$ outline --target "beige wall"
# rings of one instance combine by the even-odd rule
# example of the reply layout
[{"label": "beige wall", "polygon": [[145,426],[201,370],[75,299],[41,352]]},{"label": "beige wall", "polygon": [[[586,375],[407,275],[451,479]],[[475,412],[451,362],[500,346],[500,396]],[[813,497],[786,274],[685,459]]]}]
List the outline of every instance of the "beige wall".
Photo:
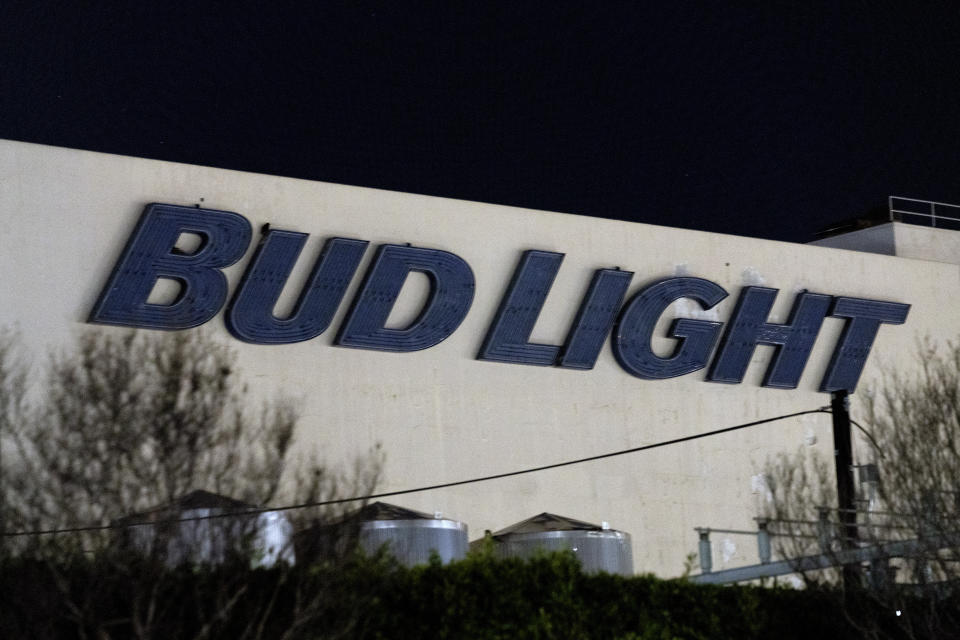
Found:
[{"label": "beige wall", "polygon": [[897,256],[956,264],[960,264],[960,231],[939,229],[896,222],[891,224],[894,228]]},{"label": "beige wall", "polygon": [[[339,311],[330,330],[310,342],[283,346],[247,346],[228,336],[220,315],[206,326],[238,351],[241,367],[255,394],[267,396],[283,392],[304,398],[304,415],[297,434],[299,446],[337,465],[381,441],[388,457],[382,489],[393,490],[503,472],[616,450],[828,404],[830,398],[816,390],[842,323],[828,318],[798,390],[786,391],[759,387],[772,348],[760,347],[742,385],[704,383],[704,371],[672,380],[644,382],[623,372],[606,346],[594,370],[578,371],[476,361],[475,354],[523,249],[555,250],[567,254],[533,338],[560,344],[594,269],[617,266],[636,272],[628,296],[648,282],[677,274],[700,276],[721,284],[732,295],[718,306],[718,318],[726,321],[743,284],[762,284],[782,290],[770,320],[783,323],[798,290],[912,303],[906,326],[882,326],[859,391],[867,390],[880,365],[909,366],[918,337],[953,338],[960,327],[955,307],[960,275],[953,265],[305,181],[0,141],[0,214],[5,228],[0,240],[0,325],[17,325],[31,347],[40,350],[63,342],[78,331],[146,203],[166,202],[234,211],[259,224],[312,234],[294,279],[303,275],[324,238],[338,236],[443,249],[465,258],[477,277],[476,297],[465,321],[449,339],[426,351],[398,354],[333,347],[331,342],[347,305]],[[819,449],[830,455],[830,419],[819,414],[669,448],[514,478],[397,498],[396,503],[466,521],[473,537],[545,511],[610,525],[633,534],[635,569],[676,576],[698,541],[693,526],[751,529],[758,497],[751,492],[751,478],[775,452],[799,448],[814,435]],[[719,569],[754,561],[754,544],[749,538],[715,536],[714,567]],[[235,285],[250,255],[226,272]],[[673,311],[686,314],[691,307],[680,301]],[[359,284],[356,277],[347,294],[348,301]],[[361,272],[373,253],[368,249]]]},{"label": "beige wall", "polygon": [[960,231],[916,225],[899,222],[889,222],[814,241],[810,244],[817,246],[868,252],[921,260],[960,264]]},{"label": "beige wall", "polygon": [[[885,223],[832,236],[811,242],[810,245],[875,253],[887,255],[898,255],[894,230],[896,223]],[[905,257],[917,257],[915,256],[901,256]]]}]

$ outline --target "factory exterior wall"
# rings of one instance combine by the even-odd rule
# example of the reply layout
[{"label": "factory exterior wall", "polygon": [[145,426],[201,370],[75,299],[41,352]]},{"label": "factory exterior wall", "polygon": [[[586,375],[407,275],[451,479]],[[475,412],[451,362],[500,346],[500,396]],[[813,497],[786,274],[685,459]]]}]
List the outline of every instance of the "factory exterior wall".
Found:
[{"label": "factory exterior wall", "polygon": [[863,229],[859,229],[815,241],[810,244],[817,246],[868,252],[887,255],[898,255],[895,239],[894,223],[887,223]]},{"label": "factory exterior wall", "polygon": [[939,222],[943,225],[953,225],[949,228],[939,228],[899,222],[890,222],[815,241],[811,245],[890,255],[906,258],[955,264],[960,264],[960,232],[955,229],[956,223],[948,220]]},{"label": "factory exterior wall", "polygon": [[896,246],[896,255],[905,257],[956,264],[960,264],[960,231],[955,230],[957,224],[947,221],[953,227],[946,229],[940,229],[896,222],[891,223],[894,227]]},{"label": "factory exterior wall", "polygon": [[[147,203],[157,202],[238,212],[253,224],[311,234],[277,311],[290,307],[323,240],[338,236],[371,242],[328,331],[311,341],[285,345],[251,345],[236,340],[225,330],[222,312],[202,328],[235,347],[253,399],[285,393],[304,399],[297,446],[334,464],[345,463],[378,441],[388,455],[381,489],[395,490],[515,470],[608,452],[826,405],[830,397],[817,389],[845,321],[827,317],[797,390],[763,388],[761,382],[773,348],[758,347],[742,384],[707,383],[704,370],[668,380],[641,380],[623,371],[606,344],[592,371],[482,361],[475,358],[523,250],[536,249],[566,253],[531,339],[561,345],[595,269],[616,267],[635,272],[627,296],[657,280],[678,275],[702,276],[731,293],[713,310],[703,311],[689,299],[675,302],[658,324],[662,337],[674,315],[727,321],[743,286],[760,284],[780,290],[769,321],[785,323],[795,296],[800,290],[912,304],[906,325],[882,325],[853,402],[853,412],[883,366],[911,367],[918,338],[951,339],[960,327],[954,301],[960,285],[956,266],[876,255],[214,169],[11,142],[0,142],[0,214],[4,223],[0,256],[0,325],[17,326],[30,347],[38,350],[65,343],[81,329]],[[753,478],[776,452],[811,446],[830,456],[830,416],[811,415],[677,446],[496,481],[404,496],[399,504],[468,522],[473,537],[546,511],[610,525],[633,535],[635,569],[670,576],[681,572],[685,555],[698,546],[694,526],[749,529],[764,494]],[[333,346],[333,340],[378,243],[407,244],[454,252],[470,265],[477,280],[474,301],[462,325],[443,342],[419,352],[393,353]],[[718,569],[756,561],[753,539],[715,536],[714,566]],[[390,321],[400,326],[416,316],[427,278],[415,273],[401,295]],[[252,245],[241,261],[225,270],[232,292],[251,257]],[[653,346],[665,354],[675,341],[658,336]]]}]

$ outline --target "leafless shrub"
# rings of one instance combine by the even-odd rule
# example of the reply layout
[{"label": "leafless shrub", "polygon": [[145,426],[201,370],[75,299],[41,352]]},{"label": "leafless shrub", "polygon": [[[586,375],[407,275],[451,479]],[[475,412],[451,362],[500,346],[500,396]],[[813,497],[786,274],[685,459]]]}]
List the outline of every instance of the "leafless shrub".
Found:
[{"label": "leafless shrub", "polygon": [[[857,539],[844,540],[845,529],[839,525],[833,465],[806,455],[781,456],[766,465],[777,486],[770,514],[780,556],[789,559],[819,553],[836,556],[836,565],[841,565],[839,555],[844,546],[867,550],[854,565],[862,580],[857,597],[868,599],[885,609],[900,612],[896,628],[885,628],[850,611],[851,620],[859,622],[867,637],[949,637],[960,623],[960,415],[960,344],[950,343],[935,349],[929,341],[920,344],[918,368],[908,373],[891,369],[882,376],[876,391],[863,398],[863,416],[853,416],[870,435],[860,443],[861,458],[877,473],[857,474]],[[838,583],[836,569],[803,576],[810,583]]]},{"label": "leafless shrub", "polygon": [[[150,512],[158,521],[151,530],[152,537],[164,535],[164,519],[177,517],[176,500],[198,488],[256,507],[278,501],[300,504],[374,492],[383,460],[378,448],[358,458],[350,469],[332,469],[314,457],[294,456],[294,434],[299,412],[297,400],[285,396],[251,408],[230,349],[200,331],[170,333],[92,330],[80,334],[74,347],[50,355],[43,377],[28,391],[28,375],[13,332],[0,333],[0,522],[4,532],[128,524],[130,515]],[[108,637],[116,624],[142,638],[152,638],[157,621],[166,614],[163,593],[169,586],[168,573],[172,568],[164,544],[152,544],[149,558],[117,540],[129,540],[115,528],[71,534],[3,537],[6,555],[42,559],[63,588],[65,614],[75,621],[79,631],[93,629],[98,637]],[[110,571],[95,573],[107,580],[123,577],[134,591],[129,619],[98,621],[86,598],[72,586],[63,567],[92,560]],[[247,575],[240,569],[234,573],[220,571],[213,605],[203,612],[202,637],[211,634],[239,602],[244,602]],[[334,594],[315,589],[298,600],[293,621],[310,620]],[[335,518],[355,504],[290,512],[295,521]],[[263,617],[245,633],[252,638],[264,633]],[[275,603],[268,596],[256,604],[267,617]],[[276,587],[290,590],[284,574]],[[83,591],[89,594],[99,588],[95,583]],[[250,540],[249,530],[237,539]],[[339,548],[352,549],[351,539]],[[255,525],[255,517],[239,521]],[[243,547],[240,555],[257,550]]]}]

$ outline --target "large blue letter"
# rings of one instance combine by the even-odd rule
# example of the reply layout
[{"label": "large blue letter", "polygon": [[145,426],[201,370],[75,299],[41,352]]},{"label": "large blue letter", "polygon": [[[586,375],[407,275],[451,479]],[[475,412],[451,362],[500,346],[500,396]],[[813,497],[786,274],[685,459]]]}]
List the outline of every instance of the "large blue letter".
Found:
[{"label": "large blue letter", "polygon": [[546,251],[529,250],[525,251],[508,287],[501,304],[488,331],[477,358],[483,360],[550,366],[555,364],[560,346],[530,343],[529,338],[562,261],[564,254]]},{"label": "large blue letter", "polygon": [[848,319],[835,348],[819,391],[830,392],[841,390],[854,391],[881,323],[896,324],[904,324],[910,308],[909,304],[845,297],[838,297],[834,301],[830,316]]},{"label": "large blue letter", "polygon": [[774,357],[765,374],[763,386],[788,389],[796,388],[832,300],[831,296],[812,293],[803,293],[797,296],[786,324],[767,323],[767,318],[779,290],[773,288],[750,286],[743,289],[708,375],[708,381],[731,383],[738,383],[742,381],[757,344],[776,345],[776,351]]},{"label": "large blue letter", "polygon": [[728,295],[722,287],[705,279],[690,277],[676,277],[657,282],[640,291],[625,305],[613,334],[612,347],[617,361],[629,373],[642,379],[662,379],[680,376],[702,369],[706,364],[721,327],[721,322],[680,318],[674,321],[669,331],[669,337],[681,339],[672,354],[664,359],[653,352],[650,342],[655,327],[660,317],[670,304],[681,298],[689,298],[697,301],[705,310],[713,307]]},{"label": "large blue letter", "polygon": [[559,363],[559,367],[581,369],[592,369],[615,320],[626,291],[633,276],[633,272],[608,269],[602,269],[596,271],[567,337]]},{"label": "large blue letter", "polygon": [[337,238],[328,240],[319,256],[290,316],[282,319],[275,317],[273,311],[282,290],[307,239],[307,234],[271,229],[257,249],[234,295],[225,315],[226,326],[234,336],[246,342],[260,344],[283,344],[310,340],[325,331],[336,311],[362,257],[368,242],[360,240]]},{"label": "large blue letter", "polygon": [[[249,244],[251,232],[248,220],[236,213],[163,204],[152,204],[147,206],[88,318],[88,322],[169,330],[195,327],[209,320],[219,311],[227,296],[227,281],[221,270],[241,259]],[[148,303],[148,299],[159,278],[175,279],[181,287],[178,297],[170,304],[163,305]],[[185,255],[175,250],[176,242],[182,233],[192,233],[201,236],[201,245],[195,252]]]},{"label": "large blue letter", "polygon": [[[435,345],[453,333],[465,317],[472,302],[475,286],[472,270],[462,258],[446,251],[396,245],[383,245],[379,249],[335,341],[337,345],[369,349],[404,352],[425,349]],[[410,271],[424,272],[430,280],[430,293],[423,310],[413,323],[404,329],[392,329],[384,327],[395,302]]]}]

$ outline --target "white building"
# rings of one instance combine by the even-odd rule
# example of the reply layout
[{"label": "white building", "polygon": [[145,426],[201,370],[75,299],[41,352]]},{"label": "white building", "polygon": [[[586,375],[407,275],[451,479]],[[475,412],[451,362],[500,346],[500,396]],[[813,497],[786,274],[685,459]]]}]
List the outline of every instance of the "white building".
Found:
[{"label": "white building", "polygon": [[[745,377],[736,385],[707,381],[709,367],[665,379],[642,379],[625,370],[668,372],[665,360],[680,342],[666,335],[674,319],[681,318],[702,335],[718,322],[727,330],[738,300],[753,286],[778,290],[766,323],[785,324],[798,295],[816,305],[836,305],[838,297],[892,303],[883,309],[907,313],[905,324],[880,323],[872,345],[851,345],[869,355],[852,400],[853,413],[884,367],[912,368],[918,339],[954,339],[960,331],[960,270],[950,257],[919,251],[903,257],[777,242],[375,190],[26,144],[0,141],[0,269],[0,326],[17,326],[29,347],[40,350],[69,341],[91,318],[137,324],[147,312],[176,301],[177,283],[163,278],[143,307],[134,280],[156,276],[125,272],[121,262],[161,238],[144,213],[151,202],[195,208],[200,229],[224,211],[236,213],[234,232],[248,222],[251,235],[228,233],[239,248],[236,262],[225,268],[226,296],[208,290],[201,298],[215,313],[199,323],[235,348],[253,400],[286,391],[305,400],[296,445],[337,465],[381,442],[387,457],[381,491],[398,490],[529,468],[621,450],[830,404],[820,389],[849,317],[825,317],[804,367],[795,344],[782,350],[793,364],[771,378],[781,386],[802,369],[796,388],[762,386],[777,350],[770,346],[732,345],[723,377],[736,370],[735,355],[749,354]],[[774,454],[808,446],[831,456],[830,415],[813,414],[683,444],[525,475],[409,495],[392,500],[425,512],[441,511],[479,531],[496,530],[540,512],[557,512],[631,533],[636,571],[672,576],[681,572],[685,555],[697,549],[696,525],[749,530],[764,492],[756,477]],[[326,330],[312,339],[284,344],[255,344],[238,340],[295,339],[300,333],[232,301],[265,225],[310,236],[272,315],[289,316],[324,241],[337,237],[370,243],[346,245],[359,264],[352,274],[338,276],[347,286]],[[594,366],[588,369],[592,335],[604,338],[604,321],[621,306],[614,299],[598,302],[567,366],[533,366],[501,360],[526,357],[555,363],[574,351],[529,347],[516,317],[537,317],[528,342],[562,347],[597,269],[619,284],[631,273],[624,301],[645,290],[649,297],[620,326],[621,366],[606,336]],[[391,298],[382,289],[345,331],[349,310],[381,244],[398,247],[381,252],[380,286],[414,265],[382,331],[371,305]],[[565,254],[538,317],[531,283],[524,280],[497,336],[486,339],[523,255],[541,276],[555,268],[558,254]],[[704,290],[729,294],[714,305],[681,297],[660,314],[655,303],[672,292],[650,294],[653,282],[680,277],[697,278]],[[753,540],[715,537],[714,569],[756,562]],[[437,309],[421,316],[432,280],[418,269],[425,263],[440,269]],[[404,352],[381,350],[399,344],[421,346],[445,334],[433,347]],[[708,363],[718,362],[719,331],[707,343]],[[644,322],[656,321],[651,354],[645,350]],[[338,337],[371,347],[386,334],[380,349],[336,346]],[[231,335],[224,318],[230,305],[237,310]],[[155,249],[180,266],[190,257]],[[468,266],[475,285],[470,288],[458,259]],[[135,235],[140,219],[148,239]],[[250,293],[250,309],[264,301]],[[171,321],[160,308],[157,323]]]}]

